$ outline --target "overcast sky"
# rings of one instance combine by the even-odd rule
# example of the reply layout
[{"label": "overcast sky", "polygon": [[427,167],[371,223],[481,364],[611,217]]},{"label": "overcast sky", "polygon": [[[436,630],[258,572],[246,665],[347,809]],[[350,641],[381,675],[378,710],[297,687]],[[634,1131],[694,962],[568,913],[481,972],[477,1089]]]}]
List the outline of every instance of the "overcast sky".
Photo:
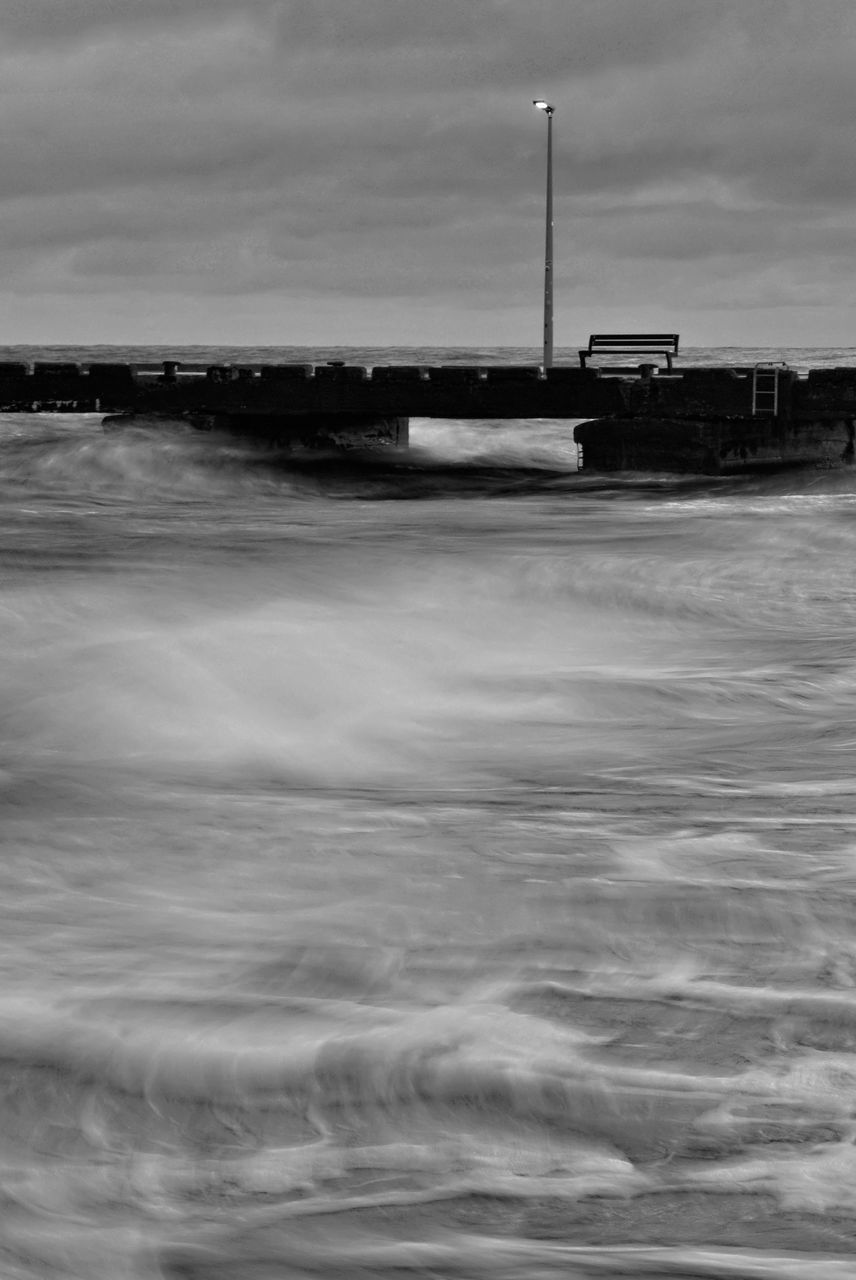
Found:
[{"label": "overcast sky", "polygon": [[686,344],[856,345],[856,3],[852,0],[0,0],[0,267],[3,279],[0,342],[105,342],[539,345],[543,277],[546,120],[530,103],[541,95],[555,103],[556,343],[574,347],[596,329],[678,330]]}]

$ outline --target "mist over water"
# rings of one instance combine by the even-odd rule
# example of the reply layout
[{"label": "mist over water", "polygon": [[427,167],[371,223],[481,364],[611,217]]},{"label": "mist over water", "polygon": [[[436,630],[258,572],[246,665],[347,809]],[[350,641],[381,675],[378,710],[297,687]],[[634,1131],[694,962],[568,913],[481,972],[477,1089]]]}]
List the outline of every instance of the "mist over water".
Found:
[{"label": "mist over water", "polygon": [[[849,471],[722,479],[577,474],[570,422],[412,423],[410,455],[296,460],[175,425],[104,433],[99,416],[0,416],[0,843],[0,1275],[18,1280],[269,1280],[273,1277],[762,1277],[851,1277],[856,1271],[856,575],[856,482]],[[852,363],[853,352],[787,353],[795,366]],[[460,360],[533,359],[532,353],[475,352]],[[349,352],[366,364],[414,354]],[[694,362],[739,360],[733,352],[704,352]]]}]

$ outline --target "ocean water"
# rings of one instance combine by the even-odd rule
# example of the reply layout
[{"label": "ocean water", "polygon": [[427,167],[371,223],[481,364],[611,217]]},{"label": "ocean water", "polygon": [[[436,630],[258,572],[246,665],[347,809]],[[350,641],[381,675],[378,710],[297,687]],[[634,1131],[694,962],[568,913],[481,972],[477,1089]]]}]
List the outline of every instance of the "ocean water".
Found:
[{"label": "ocean water", "polygon": [[[570,422],[411,422],[411,453],[372,460],[292,460],[182,428],[103,432],[98,416],[0,415],[0,1275],[3,1280],[262,1280],[333,1277],[517,1280],[655,1277],[849,1280],[856,1271],[856,478],[845,470],[725,479],[578,474]],[[274,351],[6,348],[0,358],[469,360],[537,359],[537,352]],[[856,362],[856,351],[709,351],[687,353],[693,363],[786,359],[798,368]]]}]

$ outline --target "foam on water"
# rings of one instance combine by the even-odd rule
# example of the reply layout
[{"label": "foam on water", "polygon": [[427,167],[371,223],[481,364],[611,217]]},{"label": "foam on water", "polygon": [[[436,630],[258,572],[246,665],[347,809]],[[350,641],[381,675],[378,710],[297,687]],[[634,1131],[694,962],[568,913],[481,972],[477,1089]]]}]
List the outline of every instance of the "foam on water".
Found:
[{"label": "foam on water", "polygon": [[9,417],[0,430],[2,565],[0,697],[0,1255],[4,1276],[229,1280],[236,1276],[542,1276],[851,1277],[856,1253],[854,723],[852,483],[815,476],[763,482],[578,477],[566,424],[414,424],[415,453],[402,459],[290,460],[181,428],[103,434],[96,419]]}]

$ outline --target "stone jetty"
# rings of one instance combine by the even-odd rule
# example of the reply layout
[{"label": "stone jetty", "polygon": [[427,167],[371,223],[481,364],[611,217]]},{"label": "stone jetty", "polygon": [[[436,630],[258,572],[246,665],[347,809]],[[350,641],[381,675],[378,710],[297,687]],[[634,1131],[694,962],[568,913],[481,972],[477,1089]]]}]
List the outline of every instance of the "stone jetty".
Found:
[{"label": "stone jetty", "polygon": [[6,412],[102,413],[111,426],[138,419],[184,421],[200,429],[225,430],[281,444],[313,448],[406,446],[409,418],[478,419],[577,419],[573,432],[586,471],[676,471],[708,474],[787,465],[845,466],[853,461],[856,430],[856,367],[814,369],[803,375],[785,365],[690,366],[664,369],[648,364],[618,368],[521,365],[363,366],[344,364],[187,365],[170,359],[155,365],[115,363],[0,363],[0,410]]}]

